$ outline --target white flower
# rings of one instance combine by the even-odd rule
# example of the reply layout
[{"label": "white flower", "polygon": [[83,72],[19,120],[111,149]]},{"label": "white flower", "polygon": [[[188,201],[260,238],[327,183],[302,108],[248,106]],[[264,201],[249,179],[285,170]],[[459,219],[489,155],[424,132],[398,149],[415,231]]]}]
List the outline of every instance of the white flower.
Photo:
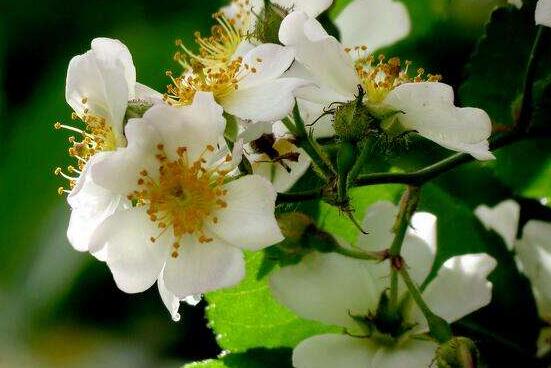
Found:
[{"label": "white flower", "polygon": [[[257,17],[262,14],[264,7],[264,0],[232,0],[230,4],[222,8],[221,11],[225,16],[229,20],[237,27],[242,34],[247,34],[253,32],[257,21]],[[303,11],[312,17],[316,17],[332,5],[333,0],[273,0],[270,2],[286,11]]]},{"label": "white flower", "polygon": [[[301,12],[293,12],[286,17],[282,23],[279,35],[281,42],[295,51],[297,63],[287,74],[291,77],[309,79],[316,85],[300,88],[295,94],[301,98],[300,110],[306,121],[311,122],[318,118],[332,102],[347,102],[353,100],[358,93],[358,86],[362,86],[366,93],[364,101],[373,112],[395,112],[384,124],[389,128],[393,125],[404,131],[416,131],[421,135],[449,149],[470,154],[480,160],[493,159],[487,140],[491,133],[491,122],[489,116],[481,109],[455,107],[453,90],[450,86],[438,82],[439,76],[429,75],[424,79],[422,70],[414,79],[407,75],[408,62],[404,70],[397,58],[374,60],[372,56],[365,53],[365,46],[345,50],[343,46],[333,37],[329,36],[318,21]],[[327,118],[314,126],[317,136],[326,136],[334,134],[330,125],[331,120]]]},{"label": "white flower", "polygon": [[200,51],[196,54],[190,51],[181,41],[177,42],[183,51],[176,54],[175,59],[185,68],[180,76],[175,77],[169,72],[172,82],[168,89],[167,100],[170,104],[184,106],[191,103],[196,93],[200,91],[212,92],[216,101],[229,113],[243,119],[255,121],[276,121],[288,115],[293,108],[295,99],[294,90],[311,82],[305,80],[283,77],[283,73],[290,67],[294,58],[293,51],[280,45],[270,44],[252,45],[240,31],[223,15],[217,13],[215,17],[219,24],[213,28],[213,34],[209,37],[195,36]]},{"label": "white flower", "polygon": [[244,154],[252,166],[253,173],[264,177],[270,181],[277,192],[286,192],[301,178],[308,169],[310,165],[311,159],[304,150],[295,146],[293,136],[288,131],[282,123],[280,121],[273,123],[258,123],[248,126],[239,136],[245,145],[244,150]]},{"label": "white flower", "polygon": [[[499,234],[508,245],[513,240],[513,246],[509,249],[514,249],[518,267],[527,277],[530,281],[538,310],[539,315],[547,324],[551,325],[551,279],[551,223],[535,220],[528,221],[522,230],[521,238],[517,239],[517,233],[519,225],[520,207],[514,200],[506,200],[492,208],[482,205],[475,210],[475,214],[486,226]],[[540,352],[551,351],[551,344],[549,340],[549,327],[542,329],[538,345]]]},{"label": "white flower", "polygon": [[103,159],[92,167],[92,179],[110,192],[126,196],[135,206],[114,213],[101,224],[94,234],[92,241],[93,251],[104,249],[107,263],[119,288],[129,294],[146,290],[158,280],[162,280],[159,287],[163,300],[175,319],[178,315],[174,308],[175,301],[216,289],[233,285],[240,281],[244,273],[243,249],[257,250],[283,240],[274,215],[276,193],[270,183],[255,174],[232,180],[227,174],[232,169],[227,167],[231,156],[220,162],[213,162],[215,148],[225,129],[222,107],[216,104],[211,93],[197,92],[191,105],[178,108],[159,104],[149,109],[141,119],[130,119],[125,129],[128,146],[105,154]]},{"label": "white flower", "polygon": [[[112,194],[95,184],[88,173],[90,166],[103,159],[102,152],[114,150],[127,144],[123,132],[123,122],[129,101],[134,99],[151,101],[160,99],[160,94],[136,82],[136,73],[130,53],[124,44],[117,40],[105,38],[97,38],[92,41],[90,50],[71,59],[68,69],[66,87],[66,101],[74,109],[74,119],[82,120],[82,128],[56,123],[56,128],[63,128],[76,133],[79,137],[71,137],[69,140],[72,146],[69,150],[70,155],[77,159],[77,169],[73,165],[68,167],[69,174],[64,173],[59,167],[55,173],[63,176],[70,181],[70,190],[59,189],[69,193],[68,201],[72,208],[71,218],[67,234],[70,242],[79,251],[89,251],[89,242],[95,228],[107,217],[125,203],[124,198]],[[69,175],[77,173],[77,178]]]},{"label": "white flower", "polygon": [[542,25],[547,27],[551,27],[551,0],[538,0],[536,7],[535,14],[535,21],[537,25]]},{"label": "white flower", "polygon": [[[295,348],[293,355],[293,365],[298,368],[350,367],[405,368],[429,367],[438,345],[424,335],[428,330],[427,323],[419,309],[410,300],[402,310],[404,332],[395,338],[377,331],[368,332],[360,318],[374,317],[382,293],[389,287],[389,263],[374,263],[345,257],[338,254],[326,254],[314,253],[305,257],[300,264],[283,268],[272,275],[270,284],[277,299],[302,317],[344,327],[348,333],[343,335],[335,334],[316,336],[306,339]],[[491,284],[486,278],[496,265],[495,259],[485,254],[472,254],[450,258],[445,263],[423,291],[423,297],[433,312],[451,323],[488,304],[491,299]],[[436,231],[436,217],[427,213],[416,213],[404,242],[403,255],[413,278],[418,284],[424,283],[431,269],[435,253]],[[369,207],[363,226],[370,230],[370,235],[359,235],[356,246],[365,251],[378,251],[389,247],[393,239],[392,226],[398,209],[390,202],[379,202]],[[400,284],[399,290],[400,300],[405,299],[407,292],[405,286]]]}]

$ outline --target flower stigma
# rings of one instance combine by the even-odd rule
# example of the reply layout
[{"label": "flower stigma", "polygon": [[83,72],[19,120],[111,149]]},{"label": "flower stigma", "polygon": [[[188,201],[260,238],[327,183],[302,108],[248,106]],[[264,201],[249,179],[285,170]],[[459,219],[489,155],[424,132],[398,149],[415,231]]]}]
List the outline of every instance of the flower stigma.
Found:
[{"label": "flower stigma", "polygon": [[[62,177],[68,180],[69,185],[67,189],[63,187],[58,188],[58,194],[69,193],[76,184],[78,178],[70,175],[77,173],[79,176],[90,157],[99,152],[116,150],[118,143],[117,138],[112,129],[104,117],[91,113],[89,108],[85,107],[82,117],[73,111],[71,116],[73,121],[79,121],[85,126],[81,128],[76,126],[64,124],[57,122],[54,124],[54,128],[59,130],[64,129],[78,134],[78,138],[73,135],[68,138],[70,145],[68,152],[69,155],[78,161],[76,166],[70,165],[66,167],[67,174],[60,166],[54,170],[54,174]],[[87,98],[85,97],[81,102],[86,106]]]},{"label": "flower stigma", "polygon": [[227,204],[224,198],[228,191],[223,188],[226,174],[230,171],[219,168],[224,162],[232,161],[229,154],[220,165],[210,168],[206,167],[205,153],[214,151],[214,146],[208,145],[196,161],[190,163],[187,147],[178,147],[177,156],[175,160],[169,159],[162,144],[158,144],[156,158],[159,164],[158,176],[153,177],[145,170],[141,170],[137,183],[139,188],[127,196],[132,201],[138,206],[144,205],[148,206],[147,213],[151,221],[155,223],[161,232],[155,237],[150,237],[152,244],[171,227],[176,240],[172,246],[172,257],[177,258],[181,240],[186,235],[195,235],[200,243],[210,243],[213,239],[207,236],[204,230],[204,225],[209,222],[216,224],[219,220],[214,214],[217,210],[226,208]]}]

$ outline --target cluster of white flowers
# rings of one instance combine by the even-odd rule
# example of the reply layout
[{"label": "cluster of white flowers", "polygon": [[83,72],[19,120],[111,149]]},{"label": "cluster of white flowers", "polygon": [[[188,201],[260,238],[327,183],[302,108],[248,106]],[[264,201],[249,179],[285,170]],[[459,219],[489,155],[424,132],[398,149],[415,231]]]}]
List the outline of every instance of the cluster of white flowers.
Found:
[{"label": "cluster of white flowers", "polygon": [[[157,282],[162,300],[176,321],[180,301],[196,304],[203,293],[237,284],[245,273],[243,250],[257,251],[284,240],[275,216],[276,192],[286,192],[309,168],[311,160],[284,124],[296,104],[304,121],[312,126],[314,138],[339,135],[330,112],[333,106],[359,101],[382,130],[394,135],[413,132],[451,150],[467,153],[480,160],[494,159],[487,142],[491,132],[491,120],[482,109],[455,106],[452,87],[420,69],[411,77],[408,62],[376,55],[372,51],[405,38],[410,30],[409,16],[404,4],[390,0],[353,0],[336,19],[342,41],[328,34],[316,17],[331,6],[332,0],[273,0],[268,11],[265,0],[234,0],[213,16],[217,23],[210,36],[195,35],[199,52],[193,52],[180,40],[175,59],[183,68],[182,73],[166,73],[172,82],[163,94],[136,82],[136,73],[129,50],[118,40],[95,38],[89,51],[72,59],[67,72],[66,98],[82,128],[56,122],[56,127],[71,130],[69,154],[76,159],[77,165],[55,171],[70,181],[66,191],[72,212],[67,236],[76,250],[89,252],[108,265],[119,288],[128,293],[142,292]],[[318,336],[305,340],[294,350],[295,367],[420,367],[430,365],[438,345],[427,337],[427,321],[400,284],[400,322],[387,330],[374,319],[387,286],[388,263],[374,264],[334,254],[311,253],[298,265],[283,268],[272,275],[270,283],[277,298],[301,316],[344,327],[347,334]],[[433,311],[450,323],[489,303],[492,289],[487,277],[496,265],[494,259],[481,253],[447,259],[434,279],[427,279],[436,253],[435,217],[426,213],[417,213],[405,241],[403,255],[417,284],[426,284],[422,295]],[[383,250],[390,246],[395,206],[380,202],[369,208],[364,224],[373,233],[360,236],[355,246],[366,251]],[[537,262],[522,250],[523,240],[515,245],[521,262]],[[531,230],[535,224],[525,227],[526,243],[542,234]],[[549,2],[541,1],[540,13],[549,13]]]},{"label": "cluster of white flowers", "polygon": [[543,356],[551,351],[551,284],[548,280],[551,280],[551,223],[538,220],[529,220],[520,230],[520,206],[515,200],[506,200],[491,208],[485,205],[480,205],[474,212],[486,228],[494,231],[501,236],[507,248],[515,253],[515,259],[519,270],[526,275],[531,285],[540,318],[544,321],[546,326],[542,328],[538,342],[538,355]]}]

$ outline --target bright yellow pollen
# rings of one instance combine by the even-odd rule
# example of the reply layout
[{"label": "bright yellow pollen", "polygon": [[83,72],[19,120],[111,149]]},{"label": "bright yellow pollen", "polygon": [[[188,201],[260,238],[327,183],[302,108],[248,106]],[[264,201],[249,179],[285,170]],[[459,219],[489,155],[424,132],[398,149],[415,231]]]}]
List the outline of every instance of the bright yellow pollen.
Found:
[{"label": "bright yellow pollen", "polygon": [[[88,108],[85,108],[83,116],[79,116],[75,113],[72,114],[72,120],[81,122],[84,126],[82,129],[72,125],[68,125],[57,122],[53,125],[55,129],[64,129],[76,133],[77,137],[71,135],[68,139],[70,146],[68,150],[68,154],[77,160],[77,165],[78,169],[71,165],[66,168],[67,174],[59,167],[55,169],[54,173],[68,180],[69,184],[69,190],[61,187],[57,190],[60,194],[69,192],[76,184],[77,177],[69,175],[75,173],[80,174],[89,158],[97,152],[115,150],[117,147],[117,140],[111,127],[103,117],[90,113]],[[85,96],[81,101],[84,105],[89,101]]]},{"label": "bright yellow pollen", "polygon": [[[177,258],[181,240],[184,235],[195,235],[200,243],[207,243],[213,241],[204,233],[204,227],[208,222],[217,223],[218,219],[213,215],[217,210],[228,206],[223,197],[228,193],[222,188],[227,171],[217,168],[206,168],[203,154],[196,162],[189,162],[186,147],[180,147],[177,151],[177,158],[172,161],[168,159],[163,145],[159,144],[157,158],[159,165],[158,179],[154,179],[146,170],[141,171],[137,182],[139,189],[128,195],[128,199],[135,201],[137,205],[143,205],[148,206],[147,213],[151,221],[155,222],[160,231],[159,235],[150,239],[153,243],[166,231],[171,227],[176,240],[173,246],[172,256]],[[213,146],[207,146],[204,152],[213,150]]]},{"label": "bright yellow pollen", "polygon": [[441,75],[435,75],[429,74],[424,78],[425,71],[421,68],[417,70],[417,75],[413,78],[408,75],[408,69],[411,64],[410,60],[405,62],[405,68],[402,68],[400,59],[395,57],[385,61],[385,55],[379,55],[376,61],[371,54],[365,54],[368,46],[357,46],[357,47],[344,49],[348,53],[356,52],[355,68],[365,90],[369,102],[374,103],[381,103],[392,89],[404,83],[428,81],[432,82],[436,82],[442,79]]},{"label": "bright yellow pollen", "polygon": [[[195,33],[195,41],[199,48],[198,52],[194,53],[187,48],[180,39],[176,41],[176,45],[182,49],[175,54],[174,58],[183,68],[183,73],[175,78],[169,70],[166,75],[171,78],[172,83],[167,88],[165,99],[169,104],[178,105],[187,105],[191,103],[197,91],[212,92],[215,98],[219,99],[227,96],[237,89],[241,80],[250,73],[255,73],[257,69],[253,66],[244,63],[242,57],[234,57],[235,52],[245,36],[237,27],[234,20],[228,20],[222,13],[217,13],[213,16],[219,24],[212,27],[211,35],[203,38],[199,33]],[[261,64],[261,59],[255,61]]]}]

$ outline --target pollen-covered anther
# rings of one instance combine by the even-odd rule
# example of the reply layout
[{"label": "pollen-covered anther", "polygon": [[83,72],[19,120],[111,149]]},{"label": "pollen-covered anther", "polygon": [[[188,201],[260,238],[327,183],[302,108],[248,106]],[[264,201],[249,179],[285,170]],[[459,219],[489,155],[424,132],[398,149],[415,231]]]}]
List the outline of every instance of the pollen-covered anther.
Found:
[{"label": "pollen-covered anther", "polygon": [[425,72],[423,68],[418,68],[416,77],[410,77],[408,72],[411,62],[406,60],[403,64],[399,58],[394,57],[387,60],[384,55],[380,55],[376,58],[367,52],[367,46],[359,46],[352,48],[348,48],[344,50],[349,53],[353,52],[357,54],[355,60],[355,68],[365,90],[369,102],[376,103],[382,102],[391,90],[402,84],[414,82],[416,83],[425,81],[436,82],[440,81],[442,77],[439,75],[428,74],[425,78]]},{"label": "pollen-covered anther", "polygon": [[216,99],[223,98],[239,88],[240,81],[249,74],[257,72],[262,59],[257,58],[253,66],[243,62],[243,58],[234,56],[240,43],[245,37],[240,28],[236,26],[236,21],[229,20],[225,15],[219,12],[212,15],[217,22],[212,28],[210,36],[204,37],[199,32],[195,32],[195,42],[200,47],[197,53],[190,51],[181,40],[176,40],[176,46],[181,49],[174,54],[174,60],[182,66],[183,70],[181,76],[176,76],[171,72],[165,72],[172,82],[167,88],[167,92],[164,97],[165,101],[171,105],[187,105],[191,103],[197,91],[212,92]]},{"label": "pollen-covered anther", "polygon": [[194,161],[190,161],[188,147],[177,147],[175,156],[168,155],[163,144],[158,144],[157,149],[158,172],[154,175],[150,175],[146,169],[141,171],[138,178],[139,188],[128,196],[132,201],[147,206],[147,213],[151,221],[155,223],[160,232],[154,239],[158,239],[166,231],[171,230],[176,241],[173,245],[173,256],[177,257],[179,244],[185,240],[185,236],[190,235],[195,237],[199,243],[208,243],[214,240],[206,234],[205,225],[217,223],[218,219],[215,215],[216,211],[227,207],[227,202],[223,200],[227,192],[223,187],[226,171],[219,168],[219,166],[211,167],[206,166],[207,161],[205,155],[214,151],[215,147],[211,145],[206,146],[200,155]]},{"label": "pollen-covered anther", "polygon": [[[117,140],[110,126],[103,117],[90,113],[90,108],[86,106],[83,110],[82,115],[72,112],[71,119],[78,122],[83,126],[79,127],[59,122],[54,123],[54,129],[59,130],[64,129],[76,133],[80,137],[71,136],[67,138],[70,144],[67,153],[77,161],[76,167],[70,165],[67,172],[80,174],[89,158],[98,152],[115,150],[117,146]],[[76,178],[68,177],[65,173],[56,171],[56,175],[60,175],[69,180],[71,190],[74,186]],[[88,97],[82,97],[81,102],[84,106],[88,103]]]}]

